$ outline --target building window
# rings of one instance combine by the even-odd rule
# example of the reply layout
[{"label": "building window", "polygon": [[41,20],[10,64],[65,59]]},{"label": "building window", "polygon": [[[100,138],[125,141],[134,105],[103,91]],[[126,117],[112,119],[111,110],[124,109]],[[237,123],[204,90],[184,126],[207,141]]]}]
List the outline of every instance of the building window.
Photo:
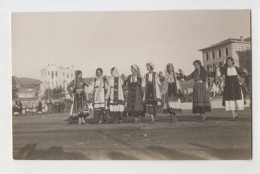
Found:
[{"label": "building window", "polygon": [[48,71],[48,75],[50,75],[50,71]]},{"label": "building window", "polygon": [[212,53],[212,59],[215,59],[215,54],[213,50]]},{"label": "building window", "polygon": [[229,52],[228,54],[228,49],[229,48],[225,47],[225,55],[228,56]]},{"label": "building window", "polygon": [[54,76],[54,72],[52,70],[52,80]]},{"label": "building window", "polygon": [[69,78],[69,74],[67,74],[67,78]]},{"label": "building window", "polygon": [[209,60],[208,52],[206,52],[206,60]]},{"label": "building window", "polygon": [[56,70],[55,74],[56,72],[56,76],[57,78],[57,74],[58,74]]},{"label": "building window", "polygon": [[221,50],[219,48],[218,52],[218,56],[220,59],[221,55]]}]

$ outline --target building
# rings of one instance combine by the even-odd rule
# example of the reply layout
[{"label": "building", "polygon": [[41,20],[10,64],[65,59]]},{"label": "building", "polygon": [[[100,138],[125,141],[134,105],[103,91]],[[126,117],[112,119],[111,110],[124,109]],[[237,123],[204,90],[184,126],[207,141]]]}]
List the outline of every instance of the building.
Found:
[{"label": "building", "polygon": [[227,57],[232,56],[235,62],[235,65],[242,68],[246,68],[250,73],[251,71],[252,58],[251,55],[251,38],[247,38],[245,39],[241,35],[240,39],[230,38],[223,41],[210,46],[199,50],[200,51],[202,52],[203,66],[209,71],[213,71],[213,63],[216,62],[220,64],[220,65],[224,65]]},{"label": "building", "polygon": [[66,89],[68,84],[73,80],[75,76],[75,72],[73,68],[73,66],[69,67],[66,67],[58,66],[55,64],[48,64],[48,66],[47,66],[40,71],[41,73],[41,82],[40,86],[41,96],[42,98],[45,94],[46,89],[52,89],[63,88],[66,96],[68,97],[68,93]]},{"label": "building", "polygon": [[12,98],[13,100],[28,101],[35,101],[39,99],[38,95],[40,90],[40,88],[38,80],[31,79],[27,78],[20,78],[20,79],[15,76],[12,76]]}]

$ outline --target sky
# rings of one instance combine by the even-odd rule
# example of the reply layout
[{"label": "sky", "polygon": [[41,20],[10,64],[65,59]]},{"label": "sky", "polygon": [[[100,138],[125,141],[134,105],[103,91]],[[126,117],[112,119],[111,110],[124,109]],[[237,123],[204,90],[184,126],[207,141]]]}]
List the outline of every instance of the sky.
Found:
[{"label": "sky", "polygon": [[164,71],[167,63],[173,63],[176,70],[180,68],[187,74],[194,70],[192,62],[197,59],[202,60],[202,53],[198,50],[209,46],[229,38],[250,37],[250,10],[204,10],[188,11],[181,10],[177,11],[138,11],[104,12],[48,12],[12,13],[11,26],[12,68],[12,74],[18,77],[26,77],[40,79],[40,70],[50,64],[55,64],[65,66],[72,66],[76,69],[82,70],[84,77],[94,77],[96,68],[102,68],[105,75],[109,75],[111,67],[117,67],[120,73],[130,74],[130,68],[132,64],[137,64],[140,68],[142,74],[146,73],[146,63],[151,62],[155,65],[155,71]]}]

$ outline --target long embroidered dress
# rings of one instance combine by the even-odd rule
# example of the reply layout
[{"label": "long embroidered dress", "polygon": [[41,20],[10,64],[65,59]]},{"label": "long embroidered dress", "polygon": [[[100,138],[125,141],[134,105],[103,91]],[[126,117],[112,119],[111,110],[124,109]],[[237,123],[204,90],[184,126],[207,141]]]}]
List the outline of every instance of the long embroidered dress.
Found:
[{"label": "long embroidered dress", "polygon": [[201,69],[200,72],[198,70],[194,70],[190,75],[186,76],[184,76],[185,81],[189,80],[194,79],[195,85],[194,83],[193,92],[193,113],[201,113],[210,112],[211,110],[211,105],[209,95],[209,93],[206,88],[206,85],[208,77],[207,71],[205,69],[203,73]]},{"label": "long embroidered dress", "polygon": [[224,67],[221,73],[223,75],[225,75],[225,84],[223,96],[223,105],[225,106],[225,110],[227,111],[234,110],[244,110],[244,100],[243,95],[239,82],[238,75],[242,75],[242,74],[238,67]]},{"label": "long embroidered dress", "polygon": [[105,94],[107,86],[106,81],[106,80],[103,76],[99,78],[95,78],[94,83],[94,98],[93,102],[94,116],[96,118],[100,118],[100,117],[105,115],[105,109],[107,109],[107,107],[105,101]]},{"label": "long embroidered dress", "polygon": [[163,79],[163,87],[162,94],[164,94],[164,105],[163,109],[164,113],[174,113],[181,112],[182,110],[181,101],[178,94],[178,91],[182,90],[181,89],[180,85],[177,78],[176,79],[175,73],[173,74],[166,73],[165,77]]},{"label": "long embroidered dress", "polygon": [[106,98],[109,102],[109,111],[112,117],[116,118],[120,118],[120,120],[123,116],[124,108],[124,98],[122,86],[123,86],[123,80],[119,77],[113,77],[113,76],[109,79],[108,83],[108,87],[107,91]]},{"label": "long embroidered dress", "polygon": [[88,86],[89,82],[86,81],[81,78],[71,81],[71,82],[67,87],[68,92],[72,95],[73,93],[73,101],[70,113],[70,117],[71,116],[75,118],[82,117],[86,118],[89,114],[87,102],[87,96],[85,91],[85,87]]},{"label": "long embroidered dress", "polygon": [[142,79],[136,76],[134,77],[133,75],[129,75],[127,79],[123,84],[128,86],[128,90],[127,105],[126,110],[129,116],[133,116],[137,117],[139,116],[143,116],[144,108],[142,102],[143,97],[142,88]]},{"label": "long embroidered dress", "polygon": [[154,115],[160,110],[159,108],[161,104],[161,93],[159,87],[160,82],[156,73],[157,72],[151,72],[153,73],[149,73],[145,74],[145,90],[144,99],[143,99],[146,105],[146,112],[150,114],[154,114]]}]

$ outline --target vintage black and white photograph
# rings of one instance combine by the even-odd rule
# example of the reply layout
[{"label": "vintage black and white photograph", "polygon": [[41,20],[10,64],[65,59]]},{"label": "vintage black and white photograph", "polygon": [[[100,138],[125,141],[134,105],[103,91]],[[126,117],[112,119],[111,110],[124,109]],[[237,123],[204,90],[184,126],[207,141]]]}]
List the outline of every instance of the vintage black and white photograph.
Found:
[{"label": "vintage black and white photograph", "polygon": [[180,10],[126,11],[38,12],[12,12],[11,19],[12,99],[12,138],[13,160],[252,160],[252,95],[251,10],[229,10]]}]

